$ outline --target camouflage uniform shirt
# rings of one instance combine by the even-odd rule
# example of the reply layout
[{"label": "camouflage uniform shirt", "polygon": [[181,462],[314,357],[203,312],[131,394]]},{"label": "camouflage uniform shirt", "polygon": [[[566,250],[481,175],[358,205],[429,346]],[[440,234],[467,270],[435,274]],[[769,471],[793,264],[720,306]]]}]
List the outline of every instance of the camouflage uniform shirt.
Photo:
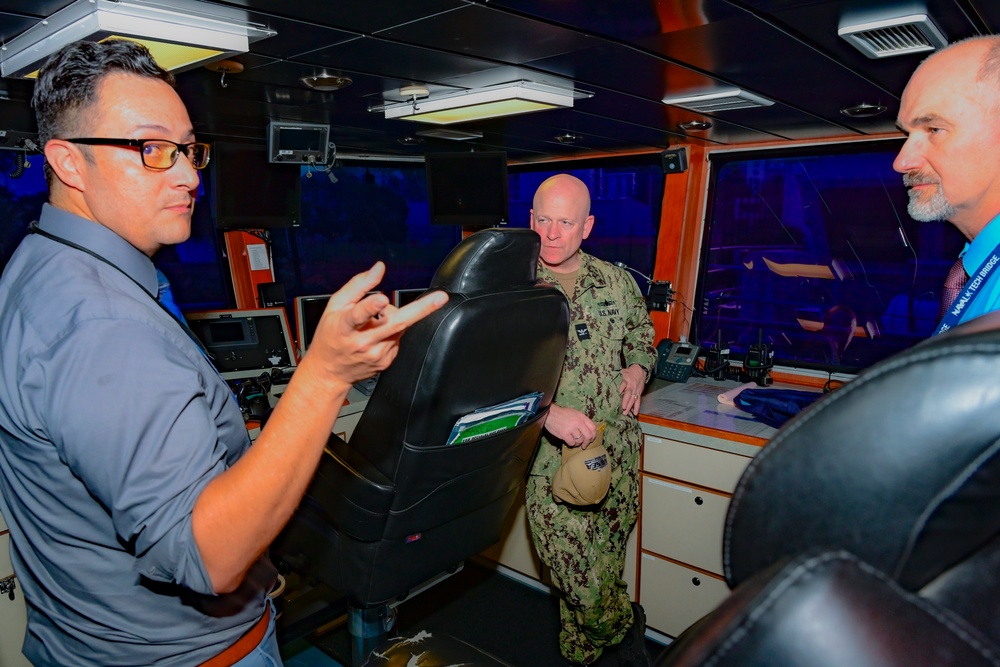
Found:
[{"label": "camouflage uniform shirt", "polygon": [[[638,286],[625,270],[581,252],[581,264],[574,295],[569,297],[571,326],[564,364],[554,401],[557,405],[579,410],[596,422],[604,421],[607,425],[603,443],[614,458],[624,458],[617,447],[637,452],[641,444],[641,434],[636,417],[622,414],[622,398],[619,392],[622,369],[636,363],[645,369],[648,381],[656,361],[656,351],[653,345],[654,329]],[[544,437],[532,469],[532,474],[552,477],[561,463],[561,444]],[[553,273],[539,263],[538,277],[559,286]]]}]

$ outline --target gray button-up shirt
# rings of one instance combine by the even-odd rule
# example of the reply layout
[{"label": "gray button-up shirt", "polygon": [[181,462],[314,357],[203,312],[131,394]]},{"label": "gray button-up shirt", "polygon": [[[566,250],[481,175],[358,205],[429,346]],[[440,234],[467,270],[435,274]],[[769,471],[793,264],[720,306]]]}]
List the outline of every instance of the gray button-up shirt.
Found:
[{"label": "gray button-up shirt", "polygon": [[28,631],[23,649],[35,664],[156,665],[197,664],[229,646],[261,615],[265,597],[262,583],[249,578],[244,591],[215,597],[192,534],[192,509],[201,489],[240,457],[250,444],[244,422],[230,390],[182,327],[156,303],[157,279],[151,260],[116,234],[102,226],[46,204],[38,228],[68,243],[29,233],[9,262],[0,281],[0,508],[10,528],[15,571],[28,602]]}]

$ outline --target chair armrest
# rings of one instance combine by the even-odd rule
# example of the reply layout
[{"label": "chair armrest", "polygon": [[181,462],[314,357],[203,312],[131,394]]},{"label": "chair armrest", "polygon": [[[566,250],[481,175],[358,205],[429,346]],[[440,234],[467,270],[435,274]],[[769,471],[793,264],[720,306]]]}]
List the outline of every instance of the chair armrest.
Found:
[{"label": "chair armrest", "polygon": [[321,509],[326,519],[339,530],[361,541],[375,541],[381,539],[395,492],[394,484],[365,458],[363,453],[353,448],[337,435],[331,435],[309,489],[309,494]]}]

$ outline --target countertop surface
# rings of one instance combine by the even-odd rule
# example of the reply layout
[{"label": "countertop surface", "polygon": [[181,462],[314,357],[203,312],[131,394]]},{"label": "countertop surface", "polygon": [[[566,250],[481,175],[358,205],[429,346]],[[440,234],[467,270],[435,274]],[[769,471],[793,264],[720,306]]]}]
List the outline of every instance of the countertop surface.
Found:
[{"label": "countertop surface", "polygon": [[[719,395],[742,385],[738,381],[692,378],[684,383],[674,383],[655,379],[648,387],[642,398],[639,418],[647,432],[651,432],[647,424],[674,427],[684,430],[727,438],[754,445],[761,446],[778,431],[737,407],[719,402]],[[767,389],[792,389],[821,392],[821,389],[781,383],[775,383]]]}]

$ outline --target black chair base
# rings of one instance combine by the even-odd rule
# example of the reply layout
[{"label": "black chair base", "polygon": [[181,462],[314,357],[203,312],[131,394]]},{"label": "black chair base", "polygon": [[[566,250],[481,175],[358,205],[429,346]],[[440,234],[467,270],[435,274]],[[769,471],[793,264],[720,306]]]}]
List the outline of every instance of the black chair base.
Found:
[{"label": "black chair base", "polygon": [[458,665],[465,667],[513,667],[509,664],[467,643],[449,635],[420,631],[408,635],[394,638],[383,644],[373,651],[366,662],[362,663],[362,667],[402,667],[409,664]]}]

